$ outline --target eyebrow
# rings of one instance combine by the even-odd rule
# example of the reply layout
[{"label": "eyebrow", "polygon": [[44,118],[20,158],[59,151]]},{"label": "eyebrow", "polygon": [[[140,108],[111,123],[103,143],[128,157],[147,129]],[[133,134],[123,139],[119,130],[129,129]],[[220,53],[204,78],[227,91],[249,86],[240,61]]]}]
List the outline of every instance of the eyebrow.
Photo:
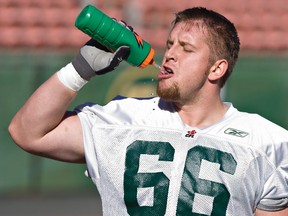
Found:
[{"label": "eyebrow", "polygon": [[195,45],[192,44],[186,41],[179,41],[179,44],[182,46],[188,45],[189,46],[196,48]]},{"label": "eyebrow", "polygon": [[[188,46],[194,49],[197,49],[197,46],[196,46],[188,40],[186,39],[184,39],[184,40],[180,38],[179,40],[179,37],[176,41],[182,46],[185,47],[183,46]],[[166,41],[166,46],[169,45],[174,44],[175,40],[171,38],[171,36],[170,34]]]}]

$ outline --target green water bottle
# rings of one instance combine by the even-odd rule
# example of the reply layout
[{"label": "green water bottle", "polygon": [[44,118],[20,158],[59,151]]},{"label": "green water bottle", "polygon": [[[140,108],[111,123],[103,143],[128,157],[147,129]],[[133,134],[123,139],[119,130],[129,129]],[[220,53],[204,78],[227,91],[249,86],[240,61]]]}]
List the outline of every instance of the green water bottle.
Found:
[{"label": "green water bottle", "polygon": [[76,18],[75,25],[77,28],[91,37],[110,50],[115,51],[121,46],[125,45],[130,47],[130,53],[126,61],[132,65],[143,68],[150,64],[155,64],[153,58],[155,53],[150,44],[143,40],[138,34],[133,31],[131,31],[124,26],[119,23],[114,19],[111,18],[92,5],[86,5]]}]

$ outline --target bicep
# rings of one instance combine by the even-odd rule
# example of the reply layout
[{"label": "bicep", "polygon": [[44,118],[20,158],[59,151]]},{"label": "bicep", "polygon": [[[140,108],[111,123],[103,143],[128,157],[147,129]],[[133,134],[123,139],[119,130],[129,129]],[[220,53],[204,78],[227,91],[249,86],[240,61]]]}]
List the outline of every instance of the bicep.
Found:
[{"label": "bicep", "polygon": [[82,129],[79,117],[75,113],[71,114],[65,116],[59,124],[51,131],[44,136],[41,145],[46,145],[47,147],[42,149],[41,155],[50,158],[57,160],[69,162],[81,163],[85,163],[84,152],[84,147],[83,140]]},{"label": "bicep", "polygon": [[287,216],[288,214],[288,208],[278,211],[273,211],[275,212],[269,211],[265,211],[257,209],[256,208],[255,216]]}]

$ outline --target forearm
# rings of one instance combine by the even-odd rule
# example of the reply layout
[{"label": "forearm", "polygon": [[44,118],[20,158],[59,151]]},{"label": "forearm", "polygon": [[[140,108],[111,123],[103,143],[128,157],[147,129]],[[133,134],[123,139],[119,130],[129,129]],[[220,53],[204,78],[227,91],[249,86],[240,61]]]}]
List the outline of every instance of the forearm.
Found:
[{"label": "forearm", "polygon": [[129,48],[125,47],[121,47],[114,53],[107,52],[94,47],[90,44],[81,48],[80,52],[74,60],[68,64],[42,84],[32,95],[14,117],[9,126],[9,132],[15,143],[25,150],[31,153],[59,160],[73,162],[84,162],[84,145],[80,120],[76,114],[69,116],[64,116],[70,104],[77,94],[77,93],[92,77],[112,71],[129,53]]},{"label": "forearm", "polygon": [[20,145],[26,143],[33,142],[43,137],[49,132],[55,128],[60,122],[64,115],[69,105],[76,95],[77,93],[64,86],[59,80],[57,74],[55,74],[39,87],[27,101],[14,117],[9,127],[9,130],[15,142]]},{"label": "forearm", "polygon": [[255,216],[287,216],[288,214],[288,208],[278,211],[272,212],[264,211],[256,209]]}]

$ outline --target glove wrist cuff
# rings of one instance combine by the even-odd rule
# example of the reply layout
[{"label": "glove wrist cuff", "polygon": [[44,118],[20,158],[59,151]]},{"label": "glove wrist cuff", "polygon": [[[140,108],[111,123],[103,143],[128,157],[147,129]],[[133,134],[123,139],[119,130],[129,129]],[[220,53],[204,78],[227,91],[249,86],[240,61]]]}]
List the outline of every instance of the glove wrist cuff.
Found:
[{"label": "glove wrist cuff", "polygon": [[93,77],[96,75],[94,70],[93,70],[89,64],[82,55],[80,52],[78,55],[76,55],[72,62],[72,64],[75,69],[82,78],[88,81]]},{"label": "glove wrist cuff", "polygon": [[69,63],[59,71],[57,73],[59,79],[65,86],[74,91],[79,91],[88,81],[84,79],[81,77],[73,66],[72,63]]}]

